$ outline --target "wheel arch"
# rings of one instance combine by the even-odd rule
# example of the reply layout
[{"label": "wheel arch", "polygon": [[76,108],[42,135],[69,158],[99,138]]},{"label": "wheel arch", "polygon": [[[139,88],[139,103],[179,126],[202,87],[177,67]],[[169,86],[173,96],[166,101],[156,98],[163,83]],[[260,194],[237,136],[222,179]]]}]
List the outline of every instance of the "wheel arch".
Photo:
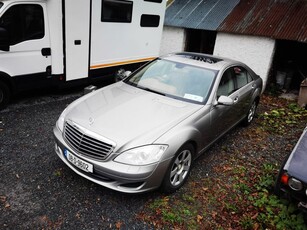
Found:
[{"label": "wheel arch", "polygon": [[9,89],[12,94],[15,92],[16,88],[14,82],[13,84],[13,80],[11,76],[4,72],[0,71],[0,81],[1,81],[7,85]]}]

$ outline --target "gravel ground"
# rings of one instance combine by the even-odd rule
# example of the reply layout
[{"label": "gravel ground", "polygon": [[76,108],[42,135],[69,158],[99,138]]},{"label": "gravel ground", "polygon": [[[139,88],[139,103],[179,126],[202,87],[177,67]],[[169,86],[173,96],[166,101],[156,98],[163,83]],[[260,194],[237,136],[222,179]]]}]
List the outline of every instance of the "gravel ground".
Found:
[{"label": "gravel ground", "polygon": [[[54,146],[52,129],[61,112],[72,101],[82,95],[82,90],[75,90],[66,94],[62,93],[50,93],[43,95],[37,95],[16,100],[6,109],[0,112],[0,164],[1,168],[0,183],[0,229],[119,229],[154,229],[153,224],[141,222],[137,215],[144,210],[146,204],[157,197],[161,197],[161,193],[157,191],[139,195],[129,195],[113,191],[95,184],[79,176],[63,164],[54,151]],[[227,144],[228,152],[235,152],[237,148],[248,145],[252,147],[252,140],[257,136],[246,136],[246,129],[241,127],[237,127],[224,137],[203,156],[195,164],[191,174],[190,182],[207,176],[224,178],[222,174],[212,173],[214,167],[217,167],[221,159],[225,161],[234,155],[221,152],[218,146]],[[267,146],[258,146],[241,155],[242,159],[246,157],[251,158],[255,156],[262,158],[265,162],[280,163],[284,155],[295,143],[293,139],[288,140],[282,136],[276,137],[267,136]],[[189,183],[178,192],[183,194],[189,187]],[[248,129],[253,129],[258,123],[253,123]],[[298,138],[301,131],[295,131]],[[259,109],[265,110],[264,106],[260,105]]]},{"label": "gravel ground", "polygon": [[1,167],[0,178],[0,229],[54,229],[58,228],[65,229],[104,229],[109,228],[113,229],[119,226],[123,229],[150,229],[151,226],[135,220],[135,216],[149,197],[154,197],[156,193],[137,195],[128,195],[112,191],[88,181],[77,175],[62,163],[54,151],[54,145],[52,129],[61,112],[68,104],[81,95],[83,91],[75,91],[69,94],[63,95],[58,94],[32,97],[17,101],[6,109],[0,112],[0,163]]}]

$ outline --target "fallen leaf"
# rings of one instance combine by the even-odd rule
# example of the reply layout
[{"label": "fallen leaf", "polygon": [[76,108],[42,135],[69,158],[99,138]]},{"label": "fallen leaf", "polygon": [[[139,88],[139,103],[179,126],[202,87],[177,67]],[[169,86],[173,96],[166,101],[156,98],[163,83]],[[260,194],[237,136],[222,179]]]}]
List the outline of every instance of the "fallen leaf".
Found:
[{"label": "fallen leaf", "polygon": [[253,220],[257,218],[258,216],[258,211],[256,214],[251,217],[252,220],[253,218]]},{"label": "fallen leaf", "polygon": [[213,219],[215,219],[217,215],[217,212],[213,211],[212,214],[211,214]]},{"label": "fallen leaf", "polygon": [[115,224],[117,229],[120,229],[123,223],[119,221]]},{"label": "fallen leaf", "polygon": [[197,215],[197,222],[200,223],[203,218],[201,215]]},{"label": "fallen leaf", "polygon": [[5,196],[0,196],[0,201],[4,203],[6,201],[7,197]]}]

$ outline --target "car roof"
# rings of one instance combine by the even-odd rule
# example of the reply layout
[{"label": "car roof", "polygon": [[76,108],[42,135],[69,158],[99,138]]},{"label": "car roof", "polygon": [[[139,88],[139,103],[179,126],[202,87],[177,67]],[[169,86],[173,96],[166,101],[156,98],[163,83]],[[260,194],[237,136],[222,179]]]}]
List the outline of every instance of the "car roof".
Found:
[{"label": "car roof", "polygon": [[226,67],[226,66],[235,65],[245,65],[241,62],[226,58],[213,55],[203,54],[199,53],[185,52],[181,52],[179,53],[173,53],[160,57],[163,59],[177,62],[182,63],[184,63],[204,68],[206,68],[214,70],[220,70]]}]

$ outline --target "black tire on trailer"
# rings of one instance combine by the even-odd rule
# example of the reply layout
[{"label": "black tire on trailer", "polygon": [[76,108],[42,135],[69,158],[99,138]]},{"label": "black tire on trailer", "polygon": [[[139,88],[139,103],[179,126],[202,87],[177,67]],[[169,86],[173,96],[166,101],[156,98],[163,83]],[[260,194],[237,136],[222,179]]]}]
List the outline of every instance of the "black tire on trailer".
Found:
[{"label": "black tire on trailer", "polygon": [[0,110],[5,108],[8,104],[10,100],[10,96],[11,96],[10,90],[7,84],[1,81],[0,82]]}]

